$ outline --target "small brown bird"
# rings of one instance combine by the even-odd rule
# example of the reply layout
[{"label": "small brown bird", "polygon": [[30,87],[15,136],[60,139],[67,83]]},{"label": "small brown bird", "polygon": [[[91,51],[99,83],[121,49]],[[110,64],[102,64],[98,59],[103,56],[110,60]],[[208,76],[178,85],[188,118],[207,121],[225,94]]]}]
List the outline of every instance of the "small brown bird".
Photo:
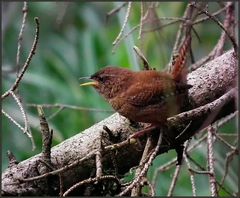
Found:
[{"label": "small brown bird", "polygon": [[91,76],[90,78],[92,82],[83,83],[81,86],[91,85],[112,105],[113,109],[130,120],[138,122],[149,123],[156,125],[160,125],[165,123],[167,118],[180,112],[180,108],[184,100],[186,100],[186,94],[188,89],[193,86],[175,80],[173,75],[165,72],[161,72],[153,70],[147,70],[136,72],[127,69],[115,67],[106,67]]}]

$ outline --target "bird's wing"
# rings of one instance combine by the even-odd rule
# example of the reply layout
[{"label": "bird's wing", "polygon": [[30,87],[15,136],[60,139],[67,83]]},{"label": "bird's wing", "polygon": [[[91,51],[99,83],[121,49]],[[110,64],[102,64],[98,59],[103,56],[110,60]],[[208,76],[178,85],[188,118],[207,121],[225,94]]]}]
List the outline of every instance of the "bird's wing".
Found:
[{"label": "bird's wing", "polygon": [[168,97],[171,97],[177,94],[179,94],[183,93],[188,89],[192,86],[191,85],[183,84],[178,83],[174,85],[172,83],[174,82],[169,82],[163,85],[161,82],[155,82],[154,85],[147,83],[138,83],[131,87],[127,90],[128,94],[128,98],[126,98],[127,102],[135,106],[146,106],[151,105],[164,103],[166,102]]},{"label": "bird's wing", "polygon": [[127,101],[131,104],[135,106],[146,106],[155,104],[159,103],[164,102],[164,96],[163,89],[161,85],[157,86],[155,84],[154,88],[151,84],[145,83],[137,84],[136,84],[128,89],[128,96]]}]

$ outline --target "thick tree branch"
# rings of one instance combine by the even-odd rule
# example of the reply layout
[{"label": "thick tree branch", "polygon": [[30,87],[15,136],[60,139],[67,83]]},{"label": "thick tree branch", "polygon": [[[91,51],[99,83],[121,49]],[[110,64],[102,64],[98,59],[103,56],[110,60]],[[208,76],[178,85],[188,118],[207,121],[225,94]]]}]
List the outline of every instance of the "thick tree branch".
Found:
[{"label": "thick tree branch", "polygon": [[[189,91],[191,103],[191,108],[196,108],[212,102],[228,92],[229,89],[236,86],[237,66],[237,59],[234,54],[232,49],[219,57],[194,71],[188,75],[188,83],[194,86]],[[105,125],[112,131],[113,135],[119,136],[119,142],[125,140],[128,136],[136,131],[141,129],[140,125],[133,127],[127,119],[116,113],[115,114],[80,133],[68,139],[51,149],[51,161],[54,168],[57,169],[73,163],[86,156],[93,151],[100,148],[100,141],[101,135],[104,131],[103,126]],[[38,167],[41,157],[41,153],[33,157],[8,168],[2,173],[2,195],[41,195],[45,188],[44,183],[44,179],[27,182],[20,181],[21,179],[33,177],[39,175]],[[95,154],[76,166],[73,166],[61,173],[61,185],[63,192],[81,180],[89,178],[95,166]],[[131,167],[138,165],[145,145],[133,144],[129,144],[119,149],[115,153],[115,157],[118,167],[118,173],[122,174],[127,172]],[[205,122],[208,115],[212,121],[220,117],[235,111],[234,98],[223,104],[221,109],[213,115],[210,111],[202,117],[200,116],[196,121],[194,119],[178,143],[181,143],[192,136]],[[185,126],[189,124],[185,122],[181,123],[172,122],[172,126],[168,127],[174,139],[177,133],[179,134]],[[114,166],[109,154],[106,153],[102,155],[103,170],[110,169]],[[51,183],[51,189],[59,189],[59,179],[58,175],[54,175],[55,181]],[[105,147],[112,144],[108,139],[108,135],[104,134],[103,142]],[[174,148],[174,144],[172,147],[166,147],[160,146],[159,154]],[[165,145],[163,140],[161,145]]]}]

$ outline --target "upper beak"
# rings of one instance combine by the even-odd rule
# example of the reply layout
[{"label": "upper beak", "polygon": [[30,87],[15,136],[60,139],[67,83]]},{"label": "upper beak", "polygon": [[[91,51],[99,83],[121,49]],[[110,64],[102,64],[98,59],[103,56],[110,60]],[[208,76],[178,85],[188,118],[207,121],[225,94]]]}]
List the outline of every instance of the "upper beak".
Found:
[{"label": "upper beak", "polygon": [[94,86],[98,86],[100,84],[96,81],[91,81],[93,82],[88,82],[80,84],[80,86],[90,86],[88,85]]}]

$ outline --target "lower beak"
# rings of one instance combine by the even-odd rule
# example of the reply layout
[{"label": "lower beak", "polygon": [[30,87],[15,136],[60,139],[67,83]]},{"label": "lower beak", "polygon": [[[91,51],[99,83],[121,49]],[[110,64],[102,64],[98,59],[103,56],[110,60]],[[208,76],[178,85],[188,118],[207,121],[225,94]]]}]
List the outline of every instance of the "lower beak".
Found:
[{"label": "lower beak", "polygon": [[88,82],[80,84],[80,86],[98,86],[100,84],[96,81],[91,81],[93,82]]}]

